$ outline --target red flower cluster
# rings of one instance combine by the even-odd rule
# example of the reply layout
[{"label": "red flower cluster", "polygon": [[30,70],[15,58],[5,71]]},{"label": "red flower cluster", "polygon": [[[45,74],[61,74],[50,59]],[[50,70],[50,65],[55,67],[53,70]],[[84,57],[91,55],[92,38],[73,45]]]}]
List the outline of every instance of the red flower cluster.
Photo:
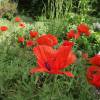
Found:
[{"label": "red flower cluster", "polygon": [[1,26],[0,29],[2,31],[7,31],[8,29],[8,27],[6,26]]},{"label": "red flower cluster", "polygon": [[88,36],[90,35],[89,28],[86,24],[80,24],[77,28],[77,29],[80,34],[84,33],[87,37]]},{"label": "red flower cluster", "polygon": [[[62,45],[57,49],[53,49],[53,46],[57,45],[58,43],[57,37],[51,34],[46,34],[39,36],[39,33],[36,31],[32,31],[32,29],[29,33],[30,37],[29,37],[30,39],[25,41],[24,37],[18,37],[18,42],[21,43],[25,42],[24,45],[25,43],[27,47],[31,47],[34,46],[33,51],[37,59],[37,67],[30,70],[30,73],[33,74],[37,72],[46,72],[50,74],[60,74],[60,75],[64,74],[70,77],[74,77],[74,75],[69,71],[62,71],[62,70],[70,65],[75,62],[76,58],[75,54],[72,51],[72,47],[73,47],[75,43],[74,42],[66,41],[68,40],[63,41]],[[96,82],[100,80],[100,73],[99,75],[100,69],[99,71],[100,65],[100,57],[97,56],[92,58],[91,59],[90,61],[93,66],[90,66],[87,71],[87,78],[90,84],[95,85],[97,87],[99,87],[100,86],[99,83]],[[77,39],[82,35],[80,34],[85,33],[88,37],[89,35],[89,29],[86,25],[82,24],[80,24],[77,28],[77,32],[76,34],[74,30],[70,30],[70,31],[67,35],[68,39],[73,38]],[[84,59],[85,58],[88,58],[88,56],[87,54],[83,54]],[[96,70],[96,73],[98,74],[94,74],[93,70],[90,70],[92,69]],[[21,25],[19,26],[24,27],[24,24],[22,23],[19,24]]]},{"label": "red flower cluster", "polygon": [[58,41],[56,37],[50,34],[46,34],[44,35],[43,35],[37,39],[37,43],[40,45],[46,45],[53,46],[57,45]]},{"label": "red flower cluster", "polygon": [[80,24],[77,28],[77,32],[76,34],[74,30],[69,30],[71,31],[67,33],[67,38],[70,39],[72,38],[77,39],[83,34],[85,34],[87,36],[91,35],[90,34],[89,27],[85,24]]},{"label": "red flower cluster", "polygon": [[[38,33],[37,31],[30,31],[30,37],[33,38],[30,40],[25,41],[26,42],[26,46],[29,47],[30,47],[36,44],[39,45],[44,45],[53,46],[57,45],[58,41],[56,37],[54,35],[50,34],[46,34],[36,38],[35,37],[39,34]],[[24,42],[24,37],[18,37],[18,41],[19,43],[23,43]],[[36,39],[32,40],[34,37]]]},{"label": "red flower cluster", "polygon": [[37,58],[37,64],[38,64],[36,68],[32,68],[30,72],[32,74],[36,73],[37,72],[46,72],[52,74],[64,74],[70,77],[74,77],[74,76],[71,72],[67,71],[60,71],[63,69],[67,67],[71,64],[75,62],[76,58],[76,57],[72,51],[71,48],[71,46],[61,46],[56,50],[52,49],[52,47],[44,45],[40,45],[42,46],[38,46],[33,49],[33,51],[35,55]]},{"label": "red flower cluster", "polygon": [[100,55],[95,55],[94,57],[90,58],[90,63],[93,64],[93,65],[88,68],[87,71],[87,76],[86,74],[88,82],[92,85],[98,88],[100,88]]},{"label": "red flower cluster", "polygon": [[81,36],[80,35],[79,33],[75,33],[75,31],[74,30],[70,30],[69,34],[68,32],[67,34],[67,38],[70,39],[72,38],[77,39]]}]

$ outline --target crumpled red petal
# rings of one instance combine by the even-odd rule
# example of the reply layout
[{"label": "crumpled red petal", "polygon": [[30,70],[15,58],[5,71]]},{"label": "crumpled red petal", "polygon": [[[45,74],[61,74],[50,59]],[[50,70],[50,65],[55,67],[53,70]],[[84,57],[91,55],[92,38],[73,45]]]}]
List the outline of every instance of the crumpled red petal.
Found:
[{"label": "crumpled red petal", "polygon": [[51,69],[58,70],[65,68],[71,64],[75,62],[76,58],[76,56],[72,53],[71,48],[70,46],[61,46],[58,50],[56,58],[54,63],[52,67],[54,67]]},{"label": "crumpled red petal", "polygon": [[67,71],[66,72],[62,72],[69,77],[73,77],[74,79],[74,76],[71,72]]},{"label": "crumpled red petal", "polygon": [[90,58],[90,63],[94,65],[100,66],[100,55],[98,54],[94,56],[95,57]]},{"label": "crumpled red petal", "polygon": [[30,70],[30,74],[33,74],[37,72],[47,72],[46,68],[36,67],[37,68],[33,68]]},{"label": "crumpled red petal", "polygon": [[43,35],[37,39],[37,43],[40,45],[46,45],[51,46],[55,46],[58,42],[57,38],[53,35],[51,34],[47,34]]}]

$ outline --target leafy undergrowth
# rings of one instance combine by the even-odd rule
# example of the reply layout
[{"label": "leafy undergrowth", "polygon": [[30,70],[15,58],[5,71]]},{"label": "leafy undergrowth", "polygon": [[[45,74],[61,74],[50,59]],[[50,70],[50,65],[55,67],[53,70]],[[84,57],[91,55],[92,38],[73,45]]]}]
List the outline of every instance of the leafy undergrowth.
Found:
[{"label": "leafy undergrowth", "polygon": [[[4,24],[6,20],[0,19],[2,22],[0,25],[8,25],[10,30],[5,33],[6,34],[10,34],[4,41],[0,42],[0,100],[67,100],[95,100],[95,96],[94,94],[95,90],[87,83],[86,76],[86,70],[88,65],[86,61],[82,58],[81,54],[79,53],[77,53],[78,58],[77,62],[69,67],[72,71],[75,76],[75,78],[70,78],[63,75],[55,75],[44,73],[37,73],[31,76],[29,72],[29,71],[32,67],[36,66],[36,59],[32,52],[31,53],[31,49],[24,48],[20,48],[17,42],[16,41],[16,34],[20,34],[26,32],[28,32],[26,31],[32,28],[30,27],[35,27],[39,32],[41,34],[48,32],[52,32],[52,34],[58,35],[59,40],[61,43],[61,39],[64,37],[62,36],[61,38],[61,35],[63,28],[64,24],[62,25],[59,21],[59,25],[58,23],[51,23],[51,25],[47,23],[46,24],[42,22],[34,22],[30,25],[28,22],[26,23],[27,27],[27,29],[23,30],[19,28],[18,28],[17,24],[14,24],[14,21],[10,22],[6,21],[6,24]],[[90,57],[97,53],[100,49],[100,45],[98,41],[93,43],[96,45],[92,46],[90,45],[88,41],[88,39],[91,41],[96,40],[94,36],[87,39],[83,37],[76,41],[76,42],[80,43],[80,46],[75,45],[74,50],[75,51],[77,51],[79,48],[79,52],[82,50],[88,53],[90,53]],[[83,45],[83,44],[86,45],[85,51]],[[69,26],[68,30],[64,30],[67,32],[68,32],[70,28]],[[60,35],[57,34],[57,32],[60,32]],[[54,24],[57,27],[53,27]],[[50,31],[50,30],[52,26],[52,30]],[[3,33],[1,33],[0,34],[5,34]],[[58,28],[61,27],[61,29]],[[73,26],[75,29],[74,25]],[[88,44],[88,48],[87,46]]]}]

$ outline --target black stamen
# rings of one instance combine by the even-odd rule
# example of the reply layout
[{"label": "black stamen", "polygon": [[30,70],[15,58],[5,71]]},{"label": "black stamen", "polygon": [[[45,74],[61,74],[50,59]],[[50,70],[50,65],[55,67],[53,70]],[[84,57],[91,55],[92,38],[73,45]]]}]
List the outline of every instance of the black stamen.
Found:
[{"label": "black stamen", "polygon": [[45,62],[45,66],[50,72],[51,69],[49,64],[47,63],[49,62]]}]

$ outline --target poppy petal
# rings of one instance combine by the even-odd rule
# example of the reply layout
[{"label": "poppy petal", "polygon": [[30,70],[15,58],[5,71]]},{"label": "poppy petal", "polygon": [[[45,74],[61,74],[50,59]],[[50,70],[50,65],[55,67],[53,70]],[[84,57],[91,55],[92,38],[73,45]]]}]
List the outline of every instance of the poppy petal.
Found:
[{"label": "poppy petal", "polygon": [[78,25],[77,29],[79,33],[83,34],[83,33],[87,36],[91,35],[90,34],[89,28],[86,24],[82,23],[83,24]]},{"label": "poppy petal", "polygon": [[90,63],[94,65],[100,66],[100,55],[96,54],[98,55],[93,56],[95,57],[90,58]]},{"label": "poppy petal", "polygon": [[68,39],[75,38],[75,34],[74,30],[70,30],[70,31],[71,32],[67,33],[67,37]]},{"label": "poppy petal", "polygon": [[52,45],[56,45],[58,42],[57,38],[53,35],[51,34],[47,34],[47,35],[52,41]]},{"label": "poppy petal", "polygon": [[66,72],[62,72],[69,77],[73,77],[74,79],[74,76],[71,72],[67,71]]},{"label": "poppy petal", "polygon": [[30,70],[30,74],[33,74],[37,72],[44,72],[48,71],[44,68],[40,67],[35,67],[37,68],[33,68]]},{"label": "poppy petal", "polygon": [[96,86],[94,87],[99,87],[100,89],[100,67],[96,66],[90,66],[87,70],[86,76],[87,78],[87,82],[88,80],[89,84]]},{"label": "poppy petal", "polygon": [[68,66],[73,63],[74,63],[75,59],[76,61],[76,56],[73,54],[70,46],[61,46],[58,50],[58,52],[57,52],[55,61],[52,67],[53,67],[54,70],[59,70],[64,68]]},{"label": "poppy petal", "polygon": [[65,40],[62,45],[65,46],[72,46],[70,47],[74,46],[74,42],[72,42]]},{"label": "poppy petal", "polygon": [[53,58],[55,54],[55,50],[54,50],[49,46],[43,45],[42,45],[35,47],[33,50],[33,51],[37,58],[38,65],[41,67],[45,67],[44,63],[47,62],[51,63],[53,61],[49,60]]},{"label": "poppy petal", "polygon": [[47,60],[48,57],[52,57],[54,53],[54,51],[50,46],[42,45],[43,46],[38,46],[33,49],[34,54],[36,55],[37,59],[40,59]]},{"label": "poppy petal", "polygon": [[52,72],[48,72],[52,74],[56,74],[63,75],[64,74],[69,77],[73,77],[74,79],[74,75],[70,72],[69,71],[63,72],[59,71],[56,71]]},{"label": "poppy petal", "polygon": [[49,38],[45,37],[41,37],[37,39],[38,44],[41,45],[45,45],[52,46],[52,42]]},{"label": "poppy petal", "polygon": [[54,35],[50,34],[46,34],[44,35],[43,35],[36,40],[39,45],[44,45],[53,46],[57,44],[58,43],[57,39]]}]

